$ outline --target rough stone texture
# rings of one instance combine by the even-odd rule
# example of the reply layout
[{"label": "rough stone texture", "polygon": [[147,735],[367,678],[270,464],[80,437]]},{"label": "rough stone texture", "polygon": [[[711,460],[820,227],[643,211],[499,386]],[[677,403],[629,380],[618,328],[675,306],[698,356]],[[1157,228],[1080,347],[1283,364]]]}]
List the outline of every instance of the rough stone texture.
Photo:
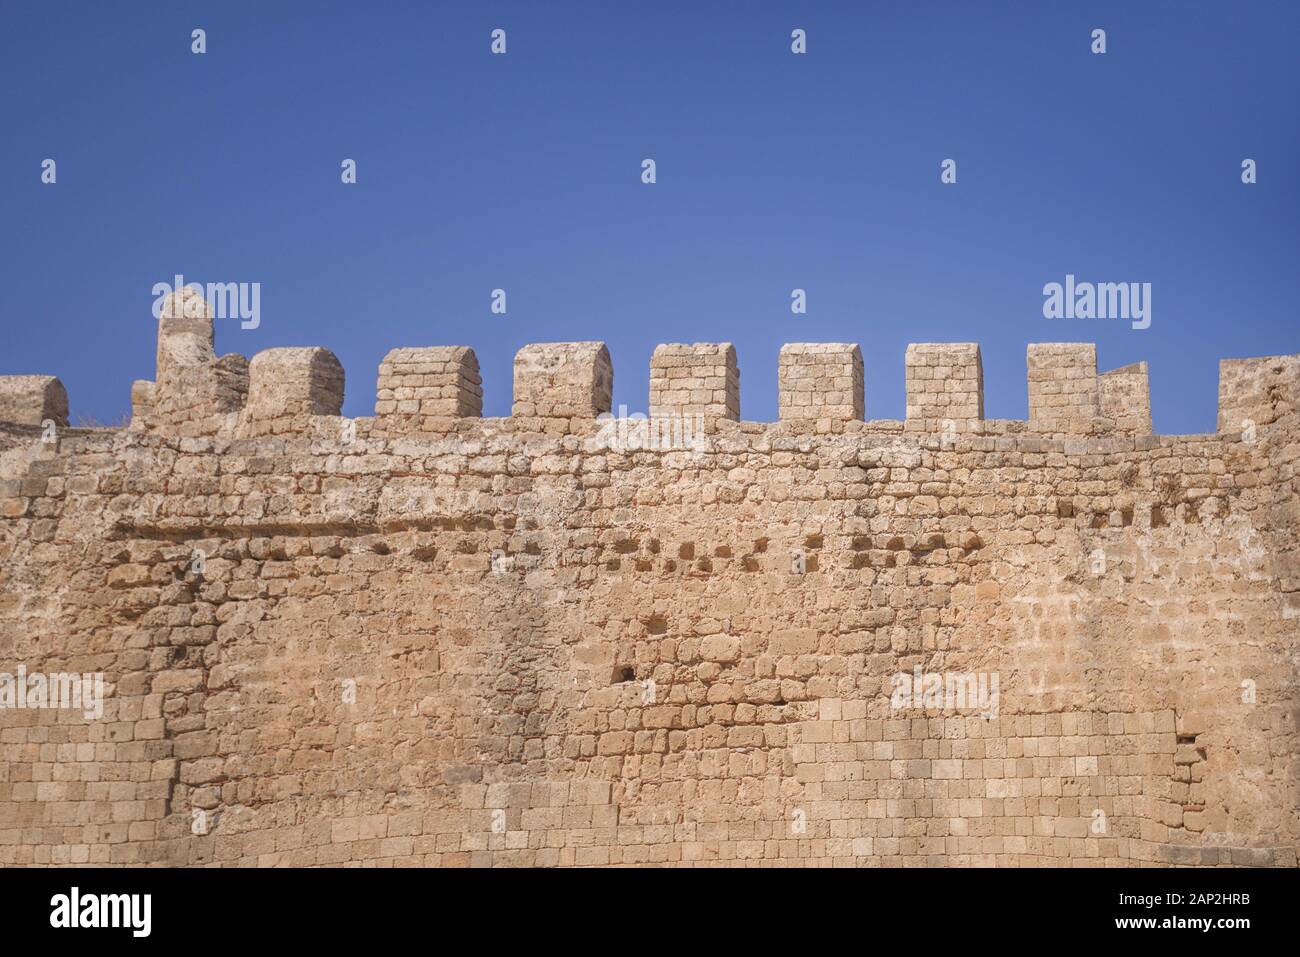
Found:
[{"label": "rough stone texture", "polygon": [[139,429],[159,428],[192,437],[216,434],[229,427],[233,416],[245,403],[249,387],[248,360],[241,355],[231,354],[217,358],[214,349],[214,331],[211,307],[193,287],[184,288],[167,296],[161,307],[157,351],[157,373],[152,392],[152,403],[137,407],[133,404],[133,415],[146,411],[150,418],[139,423]]},{"label": "rough stone texture", "polygon": [[778,376],[779,402],[779,419],[784,420],[829,420],[835,422],[862,421],[865,407],[863,363],[859,347],[855,344],[821,343],[817,344],[787,344],[780,349]]},{"label": "rough stone texture", "polygon": [[970,343],[909,344],[906,354],[906,416],[909,424],[936,431],[947,429],[950,425],[963,429],[984,418],[982,361],[978,344]]},{"label": "rough stone texture", "polygon": [[390,417],[410,423],[417,432],[424,421],[443,417],[482,416],[482,384],[477,357],[471,348],[457,346],[395,349],[387,354],[380,366],[375,411],[376,417]]},{"label": "rough stone texture", "polygon": [[1300,394],[1300,356],[1270,357],[1220,360],[1220,375],[1218,430],[1223,431],[1241,431],[1250,427],[1270,424],[1295,412],[1297,398]]},{"label": "rough stone texture", "polygon": [[607,348],[599,342],[528,344],[517,352],[514,367],[514,398],[512,412],[515,417],[557,420],[556,426],[562,430],[569,427],[582,428],[585,421],[611,410],[613,371]]},{"label": "rough stone texture", "polygon": [[1100,405],[1095,344],[1030,344],[1027,351],[1029,394],[1029,417],[1032,427],[1043,432],[1074,433],[1086,434],[1091,431],[1100,413]]},{"label": "rough stone texture", "polygon": [[136,380],[132,383],[131,392],[131,399],[132,411],[130,428],[140,430],[147,428],[151,417],[154,413],[156,385],[153,380]]},{"label": "rough stone texture", "polygon": [[339,416],[344,395],[344,370],[334,354],[322,347],[305,348],[276,348],[257,353],[250,364],[250,386],[247,405],[241,417],[240,434],[261,435],[289,433],[302,428],[308,417]]},{"label": "rough stone texture", "polygon": [[1152,430],[1147,362],[1140,362],[1101,374],[1098,378],[1100,415],[1113,421],[1114,430],[1148,436]]},{"label": "rough stone texture", "polygon": [[[70,710],[0,709],[0,864],[293,865],[1183,865],[1295,866],[1300,833],[1296,647],[1300,607],[1300,432],[1293,356],[1225,365],[1220,401],[1229,421],[1251,409],[1257,427],[1178,437],[1129,435],[1099,415],[1052,415],[1053,436],[1025,422],[980,420],[951,439],[889,422],[846,421],[823,433],[806,421],[718,422],[699,451],[586,451],[611,379],[605,350],[585,343],[522,350],[514,418],[444,417],[440,432],[388,435],[382,417],[356,420],[343,436],[329,417],[302,416],[303,432],[252,436],[196,401],[195,412],[224,430],[194,437],[191,418],[119,430],[68,430],[47,444],[28,426],[0,426],[0,672],[104,672],[108,693],[101,721]],[[894,683],[917,670],[998,678],[998,706],[986,717],[961,707],[895,705]],[[295,412],[335,407],[316,360],[284,365]],[[1031,371],[1062,373],[1036,383],[1074,381],[1072,354],[1030,351]],[[1095,394],[1095,383],[1040,396]],[[255,360],[253,404],[260,406],[260,362]]]},{"label": "rough stone texture", "polygon": [[45,375],[17,375],[13,376],[0,376],[0,422],[37,426],[51,420],[60,427],[68,424],[68,398],[65,388],[58,378]]},{"label": "rough stone texture", "polygon": [[651,357],[649,407],[651,416],[692,415],[736,421],[740,418],[739,374],[734,346],[730,343],[660,344]]}]

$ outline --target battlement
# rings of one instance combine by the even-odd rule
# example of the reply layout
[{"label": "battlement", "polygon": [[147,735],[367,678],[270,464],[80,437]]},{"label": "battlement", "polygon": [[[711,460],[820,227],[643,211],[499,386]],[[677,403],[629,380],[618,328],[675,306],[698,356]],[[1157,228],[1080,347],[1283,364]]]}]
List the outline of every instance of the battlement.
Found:
[{"label": "battlement", "polygon": [[1218,431],[1234,432],[1271,424],[1288,415],[1295,413],[1300,395],[1300,355],[1244,359],[1225,359],[1220,362]]},{"label": "battlement", "polygon": [[[340,416],[345,372],[333,354],[324,348],[271,349],[252,357],[214,354],[212,309],[188,287],[166,298],[159,318],[156,379],[133,382],[131,430],[183,437],[284,435],[311,431],[320,418]],[[1007,429],[1045,436],[1144,436],[1152,433],[1148,370],[1145,361],[1099,373],[1094,344],[1030,343],[1026,355],[1029,419],[1022,423],[985,419],[982,355],[976,343],[918,343],[906,349],[906,431],[935,434],[1003,434]],[[457,421],[482,417],[484,386],[475,352],[468,345],[392,349],[380,364],[372,427],[377,434],[444,433],[458,429]],[[587,431],[592,420],[611,411],[614,368],[603,342],[530,344],[519,350],[514,363],[512,416],[526,427],[559,434]],[[777,370],[779,422],[819,432],[894,430],[898,423],[867,420],[863,359],[856,343],[795,343],[781,347]],[[660,344],[651,356],[648,406],[651,417],[696,416],[708,422],[739,422],[741,398],[736,349],[731,343]],[[1218,430],[1230,432],[1270,425],[1300,405],[1300,355],[1223,360],[1220,369]],[[0,376],[0,421],[29,425],[67,422],[67,395],[58,379],[48,376]]]}]

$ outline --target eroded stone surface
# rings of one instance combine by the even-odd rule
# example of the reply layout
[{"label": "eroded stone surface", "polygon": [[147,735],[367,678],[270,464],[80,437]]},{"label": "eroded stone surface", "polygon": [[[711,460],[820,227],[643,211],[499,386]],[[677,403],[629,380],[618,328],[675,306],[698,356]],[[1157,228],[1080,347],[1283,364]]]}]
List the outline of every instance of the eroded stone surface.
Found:
[{"label": "eroded stone surface", "polygon": [[20,375],[16,376],[0,376],[0,421],[24,425],[41,426],[48,421],[65,427],[68,423],[68,398],[65,388],[58,378],[46,375]]}]

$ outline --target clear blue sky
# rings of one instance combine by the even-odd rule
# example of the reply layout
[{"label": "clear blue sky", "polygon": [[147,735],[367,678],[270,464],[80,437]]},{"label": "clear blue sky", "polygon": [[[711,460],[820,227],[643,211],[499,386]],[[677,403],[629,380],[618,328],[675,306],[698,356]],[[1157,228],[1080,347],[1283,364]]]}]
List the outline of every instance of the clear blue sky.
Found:
[{"label": "clear blue sky", "polygon": [[[307,344],[332,348],[347,370],[346,414],[372,414],[377,364],[392,346],[469,344],[483,365],[486,415],[509,414],[512,354],[525,342],[604,339],[615,361],[615,404],[645,410],[650,352],[661,341],[734,341],[739,354],[744,419],[776,418],[776,356],[782,342],[855,341],[863,346],[868,419],[903,415],[903,350],[910,341],[979,341],[983,350],[988,417],[1026,416],[1025,344],[1036,341],[1096,341],[1102,369],[1148,359],[1157,432],[1212,431],[1219,358],[1300,352],[1300,122],[1300,4],[1285,2],[595,2],[443,3],[43,2],[0,0],[0,323],[0,374],[54,373],[68,386],[72,414],[111,422],[128,412],[130,381],[154,376],[153,284],[181,272],[188,280],[262,283],[260,329],[218,322],[218,353]],[[1141,332],[1120,321],[1043,319],[1043,285],[1069,273],[1083,280],[1152,282],[1152,327]],[[791,315],[790,289],[807,289],[808,315]],[[507,29],[508,54],[490,55],[489,32]],[[490,313],[490,291],[507,289],[508,315]],[[958,160],[957,185],[939,183],[944,158]],[[190,54],[192,28],[207,30],[208,53]],[[344,157],[358,161],[358,184],[339,182]],[[807,30],[808,54],[790,53],[790,31]],[[1258,184],[1240,183],[1242,159],[1258,161]],[[1089,52],[1092,28],[1107,30],[1107,54]],[[643,158],[657,160],[658,183],[639,182]],[[57,160],[57,184],[40,183],[42,159]]]}]

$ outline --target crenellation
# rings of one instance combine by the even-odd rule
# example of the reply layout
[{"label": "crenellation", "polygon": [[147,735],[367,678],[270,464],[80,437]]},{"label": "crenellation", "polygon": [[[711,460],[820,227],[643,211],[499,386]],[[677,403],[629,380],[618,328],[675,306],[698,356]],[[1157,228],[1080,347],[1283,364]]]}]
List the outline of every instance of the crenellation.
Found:
[{"label": "crenellation", "polygon": [[68,397],[65,387],[57,377],[45,375],[18,375],[14,376],[0,376],[0,421],[21,425],[42,426],[48,421],[60,426],[68,425]]},{"label": "crenellation", "polygon": [[516,417],[549,420],[562,430],[610,411],[612,399],[613,369],[607,347],[599,342],[529,344],[517,352],[514,365],[514,397],[512,413]]},{"label": "crenellation", "polygon": [[249,365],[249,383],[248,400],[241,416],[240,433],[247,435],[269,435],[290,433],[303,428],[303,423],[312,417],[340,415],[344,394],[344,370],[332,351],[319,347],[304,348],[274,348],[257,353]]},{"label": "crenellation", "polygon": [[159,310],[156,361],[159,369],[198,366],[215,359],[215,333],[212,308],[197,288],[187,286],[166,295]]},{"label": "crenellation", "polygon": [[833,343],[787,344],[780,350],[778,374],[778,405],[780,420],[826,420],[837,423],[862,421],[865,413],[864,370],[860,348],[855,344]]},{"label": "crenellation", "polygon": [[154,416],[156,384],[153,380],[134,380],[131,387],[131,409],[130,428],[137,431],[147,429]]},{"label": "crenellation", "polygon": [[1100,416],[1115,423],[1113,427],[1117,431],[1149,436],[1152,432],[1148,370],[1146,362],[1139,362],[1098,375]]},{"label": "crenellation", "polygon": [[738,421],[740,417],[740,397],[739,374],[734,346],[730,343],[697,343],[692,345],[682,344],[666,344],[657,346],[651,358],[649,410],[650,417],[696,415],[707,418]]},{"label": "crenellation", "polygon": [[228,427],[232,416],[244,406],[249,388],[248,360],[241,355],[231,354],[218,358],[215,353],[212,309],[195,288],[185,287],[165,297],[161,307],[158,328],[157,368],[147,426],[187,436],[214,435]]},{"label": "crenellation", "polygon": [[1037,343],[1028,345],[1027,354],[1029,397],[1029,421],[1035,429],[1045,432],[1066,432],[1087,434],[1092,431],[1100,414],[1100,399],[1095,344]]},{"label": "crenellation", "polygon": [[376,416],[405,423],[415,432],[438,419],[453,417],[480,417],[482,413],[482,381],[476,355],[471,348],[459,346],[445,347],[405,348],[391,350],[380,364],[375,409]]},{"label": "crenellation", "polygon": [[1300,356],[1274,356],[1268,357],[1221,360],[1219,370],[1218,432],[1241,432],[1268,425],[1294,412],[1300,404]]},{"label": "crenellation", "polygon": [[909,344],[906,353],[906,416],[908,421],[925,431],[966,430],[977,427],[984,416],[982,360],[978,344],[970,343]]}]

